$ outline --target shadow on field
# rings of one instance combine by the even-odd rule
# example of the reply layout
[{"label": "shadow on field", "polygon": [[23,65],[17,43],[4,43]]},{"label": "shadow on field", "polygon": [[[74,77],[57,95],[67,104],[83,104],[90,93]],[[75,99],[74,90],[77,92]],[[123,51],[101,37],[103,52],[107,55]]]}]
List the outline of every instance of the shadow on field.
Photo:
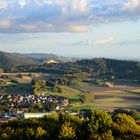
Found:
[{"label": "shadow on field", "polygon": [[127,91],[125,91],[129,94],[133,94],[138,95],[140,96],[140,92]]},{"label": "shadow on field", "polygon": [[140,100],[140,96],[138,97],[139,96],[134,97],[130,96],[121,96],[120,98],[130,101],[132,101],[139,102]]},{"label": "shadow on field", "polygon": [[128,107],[132,109],[133,109],[140,113],[140,105],[134,105],[132,106]]},{"label": "shadow on field", "polygon": [[16,93],[14,94],[19,93],[21,94],[26,93],[30,93],[31,91],[31,85],[30,84],[20,83],[21,84],[17,83],[19,84],[12,84],[6,85],[1,87],[1,91],[4,93]]}]

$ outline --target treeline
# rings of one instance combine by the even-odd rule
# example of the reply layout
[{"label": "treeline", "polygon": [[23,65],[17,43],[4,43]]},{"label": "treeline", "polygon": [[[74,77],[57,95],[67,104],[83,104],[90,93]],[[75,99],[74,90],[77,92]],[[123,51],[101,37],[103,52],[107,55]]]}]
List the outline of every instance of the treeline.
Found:
[{"label": "treeline", "polygon": [[65,75],[58,76],[54,78],[50,78],[49,81],[55,83],[60,84],[58,85],[62,85],[71,86],[79,84],[78,83],[83,81],[91,76],[89,73],[83,72],[78,72],[80,73],[67,74],[63,74]]},{"label": "treeline", "polygon": [[25,140],[23,139],[30,140],[34,140],[32,139],[39,140],[72,140],[139,140],[140,138],[140,120],[137,120],[138,114],[134,111],[117,110],[112,113],[108,113],[103,111],[89,111],[85,116],[83,115],[76,116],[64,113],[59,113],[61,114],[54,113],[50,115],[43,118],[38,119],[32,118],[34,119],[22,119],[10,121],[8,123],[2,124],[1,123],[0,130],[0,139],[3,140],[3,139],[10,140],[18,140],[16,139]]},{"label": "treeline", "polygon": [[57,77],[57,81],[61,83],[62,84],[69,85],[77,83],[79,81],[87,80],[90,77],[92,79],[98,78],[103,79],[109,80],[113,78],[111,77],[115,77],[115,79],[126,79],[139,80],[140,78],[140,73],[139,75],[140,69],[140,62],[134,61],[129,61],[117,60],[101,58],[97,58],[93,59],[87,59],[81,60],[74,62],[69,62],[57,64],[47,65],[34,65],[18,66],[2,67],[1,69],[1,73],[2,71],[7,72],[38,72],[50,74],[56,75],[54,76]]},{"label": "treeline", "polygon": [[76,64],[79,64],[77,65],[82,66],[82,71],[89,71],[89,70],[96,75],[100,75],[105,76],[110,75],[114,75],[118,78],[133,79],[140,79],[140,74],[139,76],[140,68],[140,62],[134,61],[115,60],[111,59],[99,58],[95,58],[97,59],[88,59],[77,61]]},{"label": "treeline", "polygon": [[51,80],[46,80],[48,81],[44,80],[32,80],[31,84],[32,86],[32,93],[35,95],[37,95],[44,92],[46,93],[46,91],[56,92],[61,93],[63,92],[61,85],[59,84],[58,83],[55,79],[55,81]]},{"label": "treeline", "polygon": [[81,60],[74,62],[70,62],[57,64],[49,65],[31,65],[14,67],[4,68],[4,70],[11,72],[38,72],[55,74],[59,75],[74,74],[81,73],[83,72],[92,74],[93,76],[97,76],[108,77],[108,75],[113,75],[117,78],[140,79],[140,74],[139,76],[140,68],[140,62],[134,61],[115,60],[111,59],[100,58],[97,58],[93,59],[87,59]]}]

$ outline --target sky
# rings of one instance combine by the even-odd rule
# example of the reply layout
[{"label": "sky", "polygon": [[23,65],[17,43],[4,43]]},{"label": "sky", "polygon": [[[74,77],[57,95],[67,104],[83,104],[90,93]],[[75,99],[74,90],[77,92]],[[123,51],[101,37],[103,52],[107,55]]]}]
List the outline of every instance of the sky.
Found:
[{"label": "sky", "polygon": [[99,57],[122,58],[140,58],[140,0],[0,0],[0,51],[12,52],[29,53],[51,53],[63,56],[86,57]]}]

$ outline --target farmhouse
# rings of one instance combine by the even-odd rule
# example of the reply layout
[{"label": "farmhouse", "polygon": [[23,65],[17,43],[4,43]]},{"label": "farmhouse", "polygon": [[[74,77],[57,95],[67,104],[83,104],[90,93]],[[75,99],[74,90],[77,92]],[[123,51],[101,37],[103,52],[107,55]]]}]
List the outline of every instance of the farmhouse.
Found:
[{"label": "farmhouse", "polygon": [[113,83],[109,82],[105,82],[104,85],[104,86],[109,87],[113,87],[114,86]]}]

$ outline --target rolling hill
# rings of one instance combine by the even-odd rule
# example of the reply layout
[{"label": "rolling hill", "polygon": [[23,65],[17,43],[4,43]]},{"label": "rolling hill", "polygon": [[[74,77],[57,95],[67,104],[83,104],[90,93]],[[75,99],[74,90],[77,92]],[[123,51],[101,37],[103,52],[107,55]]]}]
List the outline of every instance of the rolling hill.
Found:
[{"label": "rolling hill", "polygon": [[50,59],[53,59],[59,62],[64,62],[71,61],[71,58],[69,58],[58,56],[53,54],[41,53],[30,53],[26,54],[18,53],[12,53],[4,52],[0,51],[0,66],[11,66],[26,65],[30,65],[39,64],[44,62]]},{"label": "rolling hill", "polygon": [[58,61],[59,62],[63,62],[74,61],[74,58],[59,56],[54,54],[42,53],[30,53],[26,54],[21,54],[24,56],[32,59],[40,62],[44,62],[44,61],[52,59]]},{"label": "rolling hill", "polygon": [[0,66],[13,66],[22,65],[37,64],[37,62],[30,58],[25,57],[21,54],[16,54],[12,53],[2,52],[0,50]]},{"label": "rolling hill", "polygon": [[56,58],[57,60],[58,56],[53,54],[37,53],[30,53],[28,54],[21,54],[24,56],[32,59],[39,60],[43,60],[45,59]]}]

